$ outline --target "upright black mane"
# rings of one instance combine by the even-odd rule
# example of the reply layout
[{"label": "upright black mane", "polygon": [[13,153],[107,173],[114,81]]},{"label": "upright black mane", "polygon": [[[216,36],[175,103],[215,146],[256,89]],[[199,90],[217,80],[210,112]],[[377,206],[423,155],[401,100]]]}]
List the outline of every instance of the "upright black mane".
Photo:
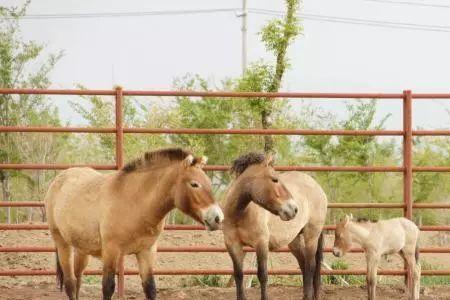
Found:
[{"label": "upright black mane", "polygon": [[153,166],[164,163],[175,161],[180,161],[186,158],[191,153],[187,151],[180,148],[165,148],[167,149],[162,149],[145,153],[144,156],[134,160],[126,164],[122,169],[123,172],[128,173],[135,171],[144,169],[148,167]]},{"label": "upright black mane", "polygon": [[230,170],[232,174],[234,173],[237,177],[243,173],[248,167],[255,164],[259,164],[263,162],[265,158],[265,155],[261,153],[251,152],[246,154],[242,155],[233,161],[232,166]]},{"label": "upright black mane", "polygon": [[369,220],[368,218],[362,217],[358,217],[357,219],[357,223],[369,223],[367,222],[375,223],[379,221],[377,220]]}]

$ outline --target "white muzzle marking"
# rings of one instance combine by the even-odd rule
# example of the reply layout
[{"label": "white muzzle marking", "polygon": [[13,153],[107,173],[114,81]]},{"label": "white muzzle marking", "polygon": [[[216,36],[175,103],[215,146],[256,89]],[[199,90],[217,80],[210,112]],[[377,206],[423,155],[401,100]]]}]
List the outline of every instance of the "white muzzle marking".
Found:
[{"label": "white muzzle marking", "polygon": [[213,204],[207,208],[202,210],[202,218],[208,230],[213,231],[219,229],[224,219],[224,215],[221,209],[218,204]]},{"label": "white muzzle marking", "polygon": [[284,203],[279,212],[279,214],[280,218],[284,221],[288,221],[292,219],[297,215],[298,211],[298,206],[293,199],[289,199]]}]

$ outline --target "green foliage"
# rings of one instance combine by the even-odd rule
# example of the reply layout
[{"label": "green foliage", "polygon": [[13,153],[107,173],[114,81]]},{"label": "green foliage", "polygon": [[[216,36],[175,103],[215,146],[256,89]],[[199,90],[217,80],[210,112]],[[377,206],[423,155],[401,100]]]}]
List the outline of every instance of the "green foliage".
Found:
[{"label": "green foliage", "polygon": [[[364,284],[365,280],[365,276],[345,275],[328,275],[323,277],[322,281],[326,284],[343,285],[344,281],[350,285],[359,285]],[[337,260],[332,263],[331,268],[334,270],[345,270],[350,269],[348,265],[345,261],[341,260]]]},{"label": "green foliage", "polygon": [[194,286],[196,285],[200,286],[209,287],[222,287],[224,286],[225,276],[219,275],[203,275],[199,276],[193,276]]}]

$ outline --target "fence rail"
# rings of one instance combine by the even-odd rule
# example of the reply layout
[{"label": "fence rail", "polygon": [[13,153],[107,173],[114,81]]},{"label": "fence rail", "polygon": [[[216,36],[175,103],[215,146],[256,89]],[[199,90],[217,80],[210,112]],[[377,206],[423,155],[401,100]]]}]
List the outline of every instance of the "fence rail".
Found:
[{"label": "fence rail", "polygon": [[[411,219],[414,209],[450,209],[450,203],[412,203],[412,177],[414,172],[450,172],[450,166],[413,166],[412,161],[413,136],[450,136],[450,130],[412,130],[412,100],[450,99],[450,94],[413,94],[410,90],[399,93],[287,93],[237,92],[157,91],[135,91],[118,88],[114,90],[68,90],[46,89],[0,89],[0,94],[19,95],[76,95],[114,96],[115,100],[115,127],[100,128],[86,127],[11,126],[0,126],[0,132],[77,133],[93,133],[116,134],[116,164],[39,164],[27,163],[23,164],[7,163],[0,164],[0,169],[37,170],[60,170],[72,167],[90,167],[100,170],[117,170],[123,166],[123,134],[226,134],[257,135],[325,135],[348,136],[401,136],[403,140],[403,164],[399,166],[279,166],[275,169],[282,171],[355,172],[401,172],[403,176],[403,203],[330,203],[328,208],[388,208],[403,209],[404,216]],[[403,101],[403,130],[324,130],[302,129],[240,129],[194,128],[124,128],[122,110],[123,96],[182,97],[216,97],[220,100],[235,98],[244,101],[248,98],[271,99],[275,100],[284,98],[297,99],[319,99],[328,100],[356,98],[361,99],[384,99],[392,101]],[[165,275],[192,275],[215,274],[227,275],[232,274],[232,270],[224,269],[211,269],[205,270],[191,269],[168,270],[156,270],[156,274]],[[196,246],[194,247],[159,247],[158,252],[226,252],[224,247]],[[55,275],[53,270],[0,270],[0,276],[20,276]],[[53,247],[6,246],[0,248],[0,252],[55,252]],[[48,230],[47,224],[0,224],[0,230]],[[118,284],[119,298],[124,295],[124,275],[137,275],[137,270],[125,270],[122,259],[118,273]],[[0,202],[0,207],[43,207],[43,202],[21,201],[19,202]],[[367,270],[325,270],[321,273],[327,275],[365,275]],[[165,230],[203,230],[203,226],[193,225],[166,225]],[[421,231],[450,231],[450,226],[445,225],[431,226],[420,226]],[[450,247],[421,248],[422,253],[450,253]],[[283,275],[300,274],[300,270],[279,269],[281,270],[270,270],[269,274]],[[450,270],[423,270],[421,275],[450,275]],[[379,274],[405,276],[405,270],[380,270]],[[217,171],[226,171],[230,166],[207,166],[206,170]],[[101,274],[100,270],[89,270],[86,274]],[[334,230],[334,225],[326,225],[324,230]],[[246,270],[244,274],[256,274],[256,270]],[[363,249],[352,249],[351,252],[358,253]],[[289,252],[286,247],[276,252]],[[244,251],[255,251],[249,247]],[[331,248],[326,248],[325,252],[330,252]]]}]

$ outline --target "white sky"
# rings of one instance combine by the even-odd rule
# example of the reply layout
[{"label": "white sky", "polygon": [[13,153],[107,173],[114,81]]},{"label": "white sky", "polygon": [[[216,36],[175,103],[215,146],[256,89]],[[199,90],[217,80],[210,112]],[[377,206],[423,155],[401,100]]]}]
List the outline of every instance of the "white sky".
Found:
[{"label": "white sky", "polygon": [[[22,29],[25,38],[46,43],[49,51],[65,50],[65,55],[57,65],[51,77],[54,88],[72,88],[78,83],[94,89],[109,89],[115,82],[127,89],[170,89],[174,78],[193,73],[218,81],[226,77],[237,77],[241,71],[241,20],[232,12],[188,15],[77,19],[23,20]],[[283,91],[322,92],[401,92],[405,89],[411,89],[416,92],[450,92],[450,32],[434,32],[374,27],[303,20],[304,32],[289,49],[292,67],[286,75]],[[301,12],[322,15],[430,25],[450,26],[450,8],[438,8],[373,2],[364,0],[304,0]],[[218,1],[214,0],[147,0],[109,1],[105,0],[85,1],[33,0],[27,14],[41,14],[150,11],[187,9],[232,8],[241,6],[241,0]],[[426,102],[421,100],[414,103],[414,125],[429,128],[450,128],[449,116],[444,108],[450,109],[450,100],[432,101]],[[270,16],[249,14],[248,53],[249,61],[265,58],[270,59],[259,40],[257,33]],[[401,128],[401,102],[382,101],[380,107],[380,115],[390,112],[394,114],[389,123],[389,128]],[[248,7],[276,10],[284,10],[284,0],[248,0]],[[342,114],[344,106],[336,102],[322,101],[323,108]],[[63,117],[74,120],[65,104],[60,105]],[[417,0],[410,2],[445,4],[447,1]],[[19,4],[24,1],[0,0],[3,5]]]}]

